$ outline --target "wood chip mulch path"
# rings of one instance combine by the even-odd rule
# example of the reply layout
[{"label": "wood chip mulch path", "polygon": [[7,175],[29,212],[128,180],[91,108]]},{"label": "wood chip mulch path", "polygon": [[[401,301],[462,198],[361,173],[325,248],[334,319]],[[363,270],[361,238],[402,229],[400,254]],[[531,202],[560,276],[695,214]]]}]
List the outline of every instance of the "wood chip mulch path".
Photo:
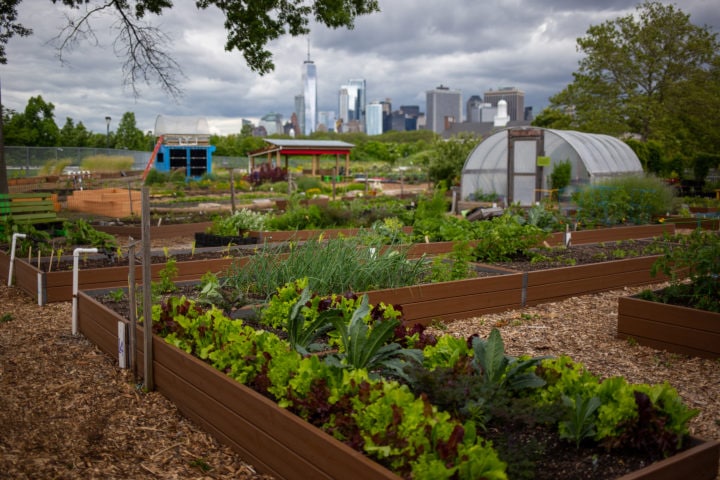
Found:
[{"label": "wood chip mulch path", "polygon": [[[0,479],[95,479],[266,479],[229,448],[220,444],[180,414],[174,405],[157,392],[143,393],[127,371],[119,369],[114,362],[83,337],[71,335],[71,302],[40,307],[18,289],[0,286]],[[708,439],[720,439],[720,361],[667,353],[616,339],[617,297],[636,293],[644,288],[633,287],[450,323],[443,332],[464,336],[477,332],[485,337],[495,325],[499,328],[509,354],[554,355],[567,354],[601,376],[623,375],[631,382],[656,383],[668,381],[678,390],[686,403],[701,412],[691,423],[691,434]]]}]

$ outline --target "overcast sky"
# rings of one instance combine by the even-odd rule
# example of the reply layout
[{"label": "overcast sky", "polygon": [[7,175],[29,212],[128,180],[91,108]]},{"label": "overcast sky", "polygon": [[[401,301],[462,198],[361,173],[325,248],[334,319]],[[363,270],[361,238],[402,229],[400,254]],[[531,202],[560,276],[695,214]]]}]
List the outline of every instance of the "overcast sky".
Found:
[{"label": "overcast sky", "polygon": [[[638,2],[630,0],[439,0],[378,0],[382,12],[359,18],[353,31],[314,27],[310,37],[310,53],[318,72],[318,109],[337,112],[338,88],[353,77],[367,80],[367,101],[390,99],[394,111],[401,105],[418,105],[424,113],[426,92],[442,84],[463,93],[463,104],[471,96],[509,85],[525,91],[525,106],[532,106],[536,115],[548,104],[548,98],[569,84],[580,57],[576,50],[576,39],[584,35],[589,27],[633,12]],[[59,63],[52,41],[64,23],[65,9],[46,0],[24,0],[19,10],[19,21],[35,31],[31,37],[11,39],[7,49],[8,65],[0,65],[3,105],[22,112],[30,97],[39,95],[55,105],[55,121],[61,128],[68,116],[96,133],[106,132],[105,116],[112,117],[111,132],[125,112],[134,112],[139,130],[153,130],[158,115],[206,116],[213,132],[223,135],[240,132],[242,118],[254,120],[270,112],[281,113],[286,122],[294,110],[294,97],[301,92],[301,65],[307,57],[308,37],[283,37],[271,45],[276,69],[263,77],[250,71],[240,54],[224,52],[225,34],[222,15],[215,9],[198,11],[190,0],[178,0],[175,7],[165,15],[151,18],[171,37],[174,58],[182,67],[182,98],[173,100],[156,85],[139,85],[140,98],[122,84],[121,61],[114,55],[112,22],[106,18],[96,19],[97,46],[87,41],[65,56],[66,64]],[[720,9],[716,0],[684,0],[675,4],[696,24],[710,26],[714,32],[720,32]]]}]

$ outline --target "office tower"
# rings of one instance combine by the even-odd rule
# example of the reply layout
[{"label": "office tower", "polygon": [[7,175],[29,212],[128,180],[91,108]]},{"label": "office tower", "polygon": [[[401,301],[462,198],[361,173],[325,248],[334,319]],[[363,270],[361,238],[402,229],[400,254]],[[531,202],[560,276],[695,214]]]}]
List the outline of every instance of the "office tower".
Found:
[{"label": "office tower", "polygon": [[294,102],[297,127],[299,127],[295,129],[295,134],[299,136],[304,134],[305,128],[305,117],[304,113],[305,109],[304,95],[300,94],[295,96],[295,100]]},{"label": "office tower", "polygon": [[346,84],[341,86],[339,90],[338,105],[339,116],[346,125],[354,120],[363,127],[365,123],[366,93],[366,81],[363,79],[350,79]]},{"label": "office tower", "polygon": [[383,133],[383,105],[378,102],[372,102],[367,106],[366,115],[366,133],[369,135],[379,135]]},{"label": "office tower", "polygon": [[308,59],[303,63],[302,72],[302,81],[303,87],[304,107],[302,115],[304,121],[303,130],[303,135],[309,135],[315,131],[317,126],[317,73],[315,63],[310,59],[309,44],[308,40]]},{"label": "office tower", "polygon": [[441,133],[448,129],[451,123],[462,123],[462,94],[458,91],[453,91],[445,86],[441,85],[435,89],[426,92],[426,103],[427,129],[437,133]]},{"label": "office tower", "polygon": [[507,111],[510,121],[514,121],[523,120],[525,116],[524,101],[524,92],[514,87],[503,87],[496,91],[490,90],[484,93],[484,103],[490,103],[493,107],[497,107],[499,101],[504,99],[507,103]]},{"label": "office tower", "polygon": [[318,111],[318,126],[323,125],[326,131],[335,131],[336,127],[336,115],[334,111]]},{"label": "office tower", "polygon": [[482,110],[484,103],[483,99],[478,95],[472,95],[468,100],[466,104],[466,121],[472,123],[478,123],[482,122]]},{"label": "office tower", "polygon": [[383,118],[382,123],[382,127],[383,133],[387,131],[392,130],[392,104],[390,98],[387,98],[379,103],[382,105],[382,112]]},{"label": "office tower", "polygon": [[268,135],[271,135],[280,133],[284,133],[282,121],[283,121],[282,115],[277,113],[268,113],[260,119],[259,126],[264,127]]},{"label": "office tower", "polygon": [[524,115],[523,119],[526,121],[531,122],[534,120],[533,109],[532,105],[524,108]]}]

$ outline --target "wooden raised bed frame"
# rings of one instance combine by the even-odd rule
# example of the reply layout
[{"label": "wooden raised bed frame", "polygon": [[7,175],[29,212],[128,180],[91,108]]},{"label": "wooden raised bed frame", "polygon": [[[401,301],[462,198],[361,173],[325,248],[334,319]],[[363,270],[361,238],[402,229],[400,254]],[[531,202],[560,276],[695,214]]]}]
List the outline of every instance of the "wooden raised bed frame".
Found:
[{"label": "wooden raised bed frame", "polygon": [[618,338],[629,339],[631,338],[639,344],[666,351],[708,358],[720,358],[720,313],[712,312],[646,300],[634,297],[620,297],[618,305]]},{"label": "wooden raised bed frame", "polygon": [[372,291],[368,292],[370,303],[398,304],[402,306],[405,325],[418,323],[426,325],[436,320],[449,321],[466,318],[559,300],[565,298],[630,286],[648,284],[666,280],[662,273],[652,277],[649,269],[660,256],[650,256],[585,265],[556,268],[529,272],[509,273],[503,275]]},{"label": "wooden raised bed frame", "polygon": [[[160,239],[168,239],[180,237],[184,237],[193,238],[195,232],[204,232],[213,225],[213,222],[195,222],[197,223],[154,225],[150,225],[150,237],[155,240]],[[138,240],[142,238],[142,227],[139,225],[110,225],[100,226],[93,226],[97,230],[116,236],[121,236],[132,237]]]},{"label": "wooden raised bed frame", "polygon": [[[399,479],[396,475],[294,415],[247,387],[231,379],[205,363],[168,344],[156,335],[153,339],[153,376],[156,388],[177,406],[182,413],[218,439],[241,454],[244,459],[262,472],[289,479],[322,478],[326,479],[341,478],[348,480]],[[693,439],[690,449],[625,476],[618,480],[671,480],[682,478],[697,480],[715,480],[720,456],[720,442]],[[80,332],[117,360],[117,323],[128,321],[98,302],[85,292],[80,292],[78,298],[78,324]],[[138,359],[142,359],[143,331],[137,328]],[[142,361],[138,361],[138,368],[142,370]]]},{"label": "wooden raised bed frame", "polygon": [[[41,306],[50,303],[72,300],[72,288],[73,274],[72,270],[59,270],[48,272],[38,269],[36,265],[25,260],[16,258],[14,266],[14,285],[31,295]],[[128,287],[129,266],[122,266],[82,269],[82,259],[79,264],[78,277],[79,290],[118,288]],[[184,282],[198,280],[207,272],[222,273],[234,262],[246,262],[248,257],[227,257],[223,258],[183,261],[176,263],[178,273],[174,280],[178,282]],[[4,280],[8,277],[9,257],[5,252],[0,252],[0,273],[4,272]],[[165,268],[166,263],[153,263],[151,267],[151,274],[153,282],[160,279],[159,272]],[[135,276],[137,284],[142,284],[142,264],[135,264]]]}]

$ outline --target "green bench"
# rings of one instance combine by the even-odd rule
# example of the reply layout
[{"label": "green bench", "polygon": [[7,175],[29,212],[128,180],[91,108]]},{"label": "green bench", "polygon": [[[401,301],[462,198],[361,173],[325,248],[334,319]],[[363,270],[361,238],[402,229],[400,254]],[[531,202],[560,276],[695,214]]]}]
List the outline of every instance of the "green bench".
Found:
[{"label": "green bench", "polygon": [[64,221],[57,214],[56,209],[56,205],[51,193],[16,193],[0,194],[0,231],[4,230],[5,224],[9,222],[16,224],[30,224],[34,225],[38,224],[55,223]]}]

